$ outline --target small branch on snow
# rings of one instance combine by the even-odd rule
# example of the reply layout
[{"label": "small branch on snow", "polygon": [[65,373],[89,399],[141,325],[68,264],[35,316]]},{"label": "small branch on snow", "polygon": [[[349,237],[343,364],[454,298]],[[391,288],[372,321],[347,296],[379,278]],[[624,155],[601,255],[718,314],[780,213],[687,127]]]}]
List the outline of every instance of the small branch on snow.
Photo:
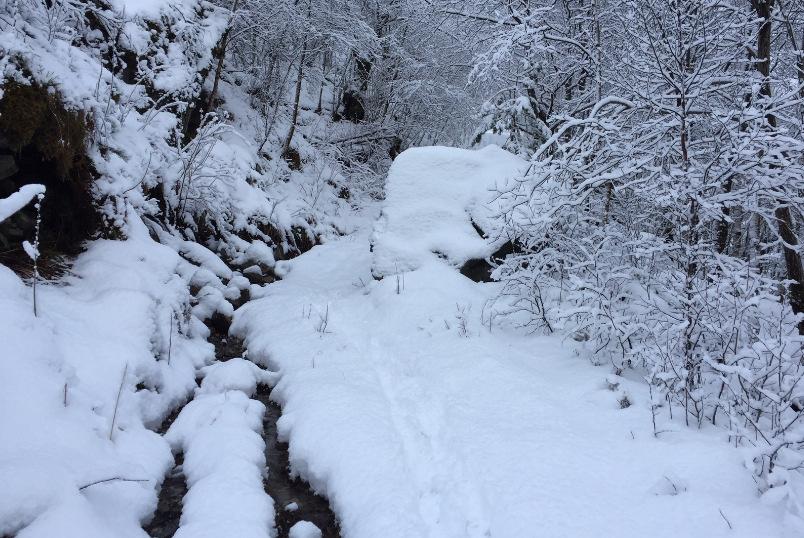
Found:
[{"label": "small branch on snow", "polygon": [[719,508],[719,512],[722,517],[727,524],[730,530],[733,530],[733,527],[729,520],[726,517],[722,510],[722,509]]},{"label": "small branch on snow", "polygon": [[94,481],[79,487],[79,491],[82,491],[90,487],[98,484],[110,482],[114,481],[131,482],[148,482],[148,479],[137,479],[121,477],[118,476]]},{"label": "small branch on snow", "polygon": [[109,434],[109,440],[113,440],[113,435],[115,427],[117,414],[121,396],[127,373],[128,367],[128,363],[126,363],[123,372],[121,380],[118,391],[112,419]]}]

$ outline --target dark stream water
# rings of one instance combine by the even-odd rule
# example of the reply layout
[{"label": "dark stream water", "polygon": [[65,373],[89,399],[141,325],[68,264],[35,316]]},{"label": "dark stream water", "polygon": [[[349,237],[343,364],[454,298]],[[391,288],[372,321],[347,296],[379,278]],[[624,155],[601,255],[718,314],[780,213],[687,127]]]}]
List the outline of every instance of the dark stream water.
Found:
[{"label": "dark stream water", "polygon": [[[336,518],[329,505],[327,499],[314,493],[307,483],[297,478],[291,478],[289,471],[288,445],[278,440],[276,423],[281,414],[281,408],[269,399],[270,389],[265,386],[260,386],[255,398],[265,404],[266,408],[263,424],[263,435],[266,447],[265,452],[268,471],[264,479],[266,492],[274,499],[276,512],[276,524],[279,538],[287,538],[289,529],[297,522],[305,520],[314,523],[322,532],[323,538],[339,538],[340,534]],[[294,503],[299,507],[292,511],[284,509],[289,503]]]},{"label": "dark stream water", "polygon": [[[306,482],[290,476],[289,467],[288,445],[278,440],[276,423],[281,414],[281,408],[270,400],[270,387],[260,386],[254,398],[262,402],[267,409],[262,423],[267,468],[264,479],[266,493],[274,500],[276,513],[275,518],[279,538],[287,538],[291,527],[298,521],[311,521],[322,531],[323,538],[341,538],[337,521],[326,498],[315,494]],[[179,528],[183,499],[187,492],[186,481],[182,470],[183,454],[176,454],[174,468],[166,475],[159,494],[157,508],[152,521],[143,529],[153,538],[171,538]],[[243,356],[244,348],[242,340],[228,335],[228,323],[215,319],[209,324],[211,331],[209,340],[214,346],[217,360],[222,361]],[[180,412],[178,407],[162,424],[157,433],[163,434],[167,431]],[[285,508],[293,502],[297,507],[294,511]]]}]

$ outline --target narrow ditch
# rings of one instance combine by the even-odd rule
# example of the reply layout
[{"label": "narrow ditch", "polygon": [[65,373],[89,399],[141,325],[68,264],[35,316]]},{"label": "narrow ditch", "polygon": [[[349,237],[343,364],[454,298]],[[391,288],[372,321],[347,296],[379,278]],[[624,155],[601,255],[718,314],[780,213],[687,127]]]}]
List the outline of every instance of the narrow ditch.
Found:
[{"label": "narrow ditch", "polygon": [[[275,521],[279,538],[288,538],[291,526],[300,521],[308,521],[313,523],[321,530],[323,538],[339,538],[340,534],[337,520],[329,504],[327,499],[314,493],[307,483],[298,478],[291,478],[289,464],[288,444],[278,441],[277,421],[281,415],[281,407],[270,399],[270,387],[260,386],[254,398],[265,404],[266,410],[263,422],[263,433],[267,471],[264,480],[266,492],[274,499],[276,514]],[[288,511],[287,506],[295,504],[295,509]]]},{"label": "narrow ditch", "polygon": [[[142,528],[152,538],[171,538],[179,528],[182,512],[183,500],[188,491],[186,480],[183,471],[183,453],[179,453],[174,456],[174,466],[165,476],[158,495],[157,507],[151,522]],[[214,319],[207,325],[210,329],[210,335],[208,339],[214,346],[216,360],[223,361],[240,355],[236,354],[243,351],[242,342],[234,338],[227,338],[225,331],[228,331],[228,323],[223,322],[219,319]],[[156,431],[160,435],[164,436],[178,416],[186,404],[184,403],[172,411]]]},{"label": "narrow ditch", "polygon": [[182,467],[184,455],[180,453],[175,456],[175,464],[173,469],[166,475],[159,493],[157,508],[152,521],[143,528],[151,538],[171,538],[179,528],[183,499],[188,490]]},{"label": "narrow ditch", "polygon": [[[159,492],[157,507],[151,522],[143,528],[151,538],[171,538],[179,528],[183,499],[188,490],[183,470],[183,454],[179,453],[174,456],[174,467],[166,474]],[[176,419],[185,405],[181,405],[172,411],[165,419],[157,430],[158,435],[164,435]]]},{"label": "narrow ditch", "polygon": [[[277,431],[277,421],[281,415],[281,407],[270,400],[270,387],[261,385],[253,398],[262,402],[266,409],[263,421],[263,437],[265,444],[266,469],[264,479],[265,491],[275,502],[275,521],[278,538],[288,538],[291,526],[300,521],[310,521],[322,531],[322,538],[341,538],[337,520],[326,498],[315,494],[305,481],[290,476],[288,445],[279,441]],[[159,493],[157,507],[152,521],[143,528],[151,538],[171,538],[179,528],[184,497],[188,490],[182,467],[184,454],[175,454],[175,464],[172,470],[166,475]],[[206,323],[210,330],[209,342],[214,345],[216,360],[223,362],[235,357],[242,357],[245,350],[243,340],[227,334],[231,320],[216,315]],[[183,405],[177,408],[164,420],[157,433],[164,435],[183,409]]]}]

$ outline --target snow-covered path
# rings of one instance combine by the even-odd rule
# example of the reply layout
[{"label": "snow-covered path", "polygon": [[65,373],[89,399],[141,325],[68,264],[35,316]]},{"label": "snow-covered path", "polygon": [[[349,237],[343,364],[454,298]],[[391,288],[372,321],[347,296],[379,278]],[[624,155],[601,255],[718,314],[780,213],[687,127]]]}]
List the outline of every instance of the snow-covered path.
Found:
[{"label": "snow-covered path", "polygon": [[[346,538],[542,537],[783,536],[781,510],[761,504],[740,452],[729,446],[718,431],[693,431],[662,418],[661,430],[671,430],[654,439],[647,392],[639,383],[621,379],[619,390],[609,390],[607,369],[591,365],[556,338],[540,337],[481,321],[484,304],[496,291],[495,284],[476,284],[436,258],[402,277],[372,281],[368,233],[361,232],[318,247],[277,269],[285,273],[283,280],[257,291],[263,295],[237,311],[232,331],[245,337],[250,359],[280,371],[280,380],[272,394],[284,408],[278,431],[289,441],[291,467],[331,500]],[[624,388],[634,405],[622,410],[618,402]]]}]

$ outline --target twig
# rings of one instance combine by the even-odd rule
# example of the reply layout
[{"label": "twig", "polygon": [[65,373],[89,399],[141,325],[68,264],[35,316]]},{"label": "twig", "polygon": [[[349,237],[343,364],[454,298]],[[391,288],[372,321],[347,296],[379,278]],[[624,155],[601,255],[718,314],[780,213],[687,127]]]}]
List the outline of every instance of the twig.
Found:
[{"label": "twig", "polygon": [[173,323],[174,314],[171,310],[170,319],[170,323],[169,342],[168,357],[167,361],[168,367],[171,363],[172,345]]},{"label": "twig", "polygon": [[120,477],[111,477],[113,478],[108,478],[94,481],[87,484],[79,487],[79,491],[82,491],[90,487],[98,484],[105,483],[113,481],[134,482],[148,482],[148,479],[136,479]]},{"label": "twig", "polygon": [[140,180],[135,184],[131,187],[123,191],[122,194],[125,194],[139,186],[143,183],[150,168],[152,156],[152,152],[149,151],[148,160],[145,171],[144,171],[142,176]]},{"label": "twig", "polygon": [[733,527],[729,520],[726,517],[722,510],[722,509],[719,508],[719,512],[722,517],[727,524],[730,530],[733,530]]},{"label": "twig", "polygon": [[119,404],[124,384],[126,377],[128,367],[128,363],[126,363],[124,369],[120,384],[118,391],[115,405],[111,425],[109,435],[109,439],[112,440],[114,431]]}]

